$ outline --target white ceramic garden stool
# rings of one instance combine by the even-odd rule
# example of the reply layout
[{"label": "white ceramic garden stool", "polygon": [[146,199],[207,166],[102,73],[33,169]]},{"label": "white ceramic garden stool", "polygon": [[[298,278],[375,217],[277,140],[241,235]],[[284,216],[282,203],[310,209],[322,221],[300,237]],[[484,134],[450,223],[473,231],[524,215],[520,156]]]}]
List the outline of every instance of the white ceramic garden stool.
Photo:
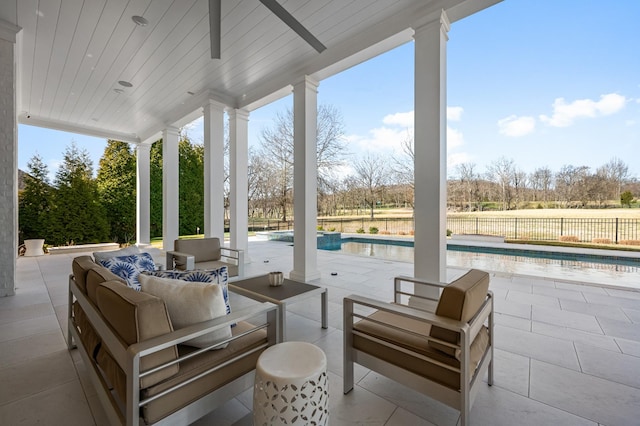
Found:
[{"label": "white ceramic garden stool", "polygon": [[284,342],[268,348],[261,354],[257,362],[253,398],[253,418],[255,426],[276,425],[326,425],[328,421],[328,394],[327,361],[324,352],[315,345],[305,342]]}]

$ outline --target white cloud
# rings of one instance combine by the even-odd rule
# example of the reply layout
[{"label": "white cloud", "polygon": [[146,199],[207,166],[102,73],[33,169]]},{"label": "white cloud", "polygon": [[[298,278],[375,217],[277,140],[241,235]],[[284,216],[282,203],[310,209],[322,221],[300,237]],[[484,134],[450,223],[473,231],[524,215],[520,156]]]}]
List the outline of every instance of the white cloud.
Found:
[{"label": "white cloud", "polygon": [[412,137],[412,130],[407,129],[384,127],[379,127],[370,130],[366,136],[356,135],[350,135],[346,138],[348,142],[356,146],[357,151],[389,152],[396,149],[401,146],[401,142],[410,137]]},{"label": "white cloud", "polygon": [[472,160],[469,154],[465,152],[458,152],[456,153],[451,153],[447,155],[447,169],[451,171],[458,165],[464,163],[468,163]]},{"label": "white cloud", "polygon": [[402,127],[409,128],[414,126],[414,111],[405,112],[392,114],[388,115],[383,118],[383,124],[390,125],[400,126]]},{"label": "white cloud", "polygon": [[573,124],[574,120],[581,118],[594,118],[594,117],[611,115],[621,110],[625,105],[627,100],[624,96],[613,93],[600,95],[600,100],[596,101],[589,99],[576,100],[567,104],[564,98],[556,98],[553,104],[553,113],[550,117],[545,115],[540,115],[540,120],[549,125],[555,127],[567,127]]},{"label": "white cloud", "polygon": [[511,137],[520,137],[532,133],[535,129],[535,118],[528,116],[523,116],[519,117],[515,115],[511,115],[498,121],[499,133]]},{"label": "white cloud", "polygon": [[463,112],[463,108],[461,107],[447,107],[447,119],[451,121],[460,121]]},{"label": "white cloud", "polygon": [[[383,124],[393,126],[399,126],[407,128],[412,128],[414,125],[414,111],[410,111],[408,112],[402,112],[388,115],[383,118]],[[447,119],[451,121],[460,121],[463,112],[463,108],[458,106],[451,106],[447,108]]]},{"label": "white cloud", "polygon": [[456,129],[447,126],[447,146],[448,150],[458,148],[464,144],[464,138],[462,132]]}]

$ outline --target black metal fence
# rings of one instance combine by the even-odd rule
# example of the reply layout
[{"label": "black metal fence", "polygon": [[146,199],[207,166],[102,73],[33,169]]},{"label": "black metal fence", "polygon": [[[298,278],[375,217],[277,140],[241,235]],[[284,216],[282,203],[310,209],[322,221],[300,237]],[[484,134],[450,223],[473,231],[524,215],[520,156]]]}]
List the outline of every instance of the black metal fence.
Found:
[{"label": "black metal fence", "polygon": [[[563,239],[569,241],[611,243],[622,243],[640,240],[640,219],[630,218],[516,218],[478,217],[447,217],[447,229],[454,234],[483,235],[500,236],[510,239],[557,241]],[[414,218],[359,218],[357,219],[318,219],[318,229],[348,233],[400,235],[414,235]],[[284,222],[276,220],[263,221],[249,220],[249,231],[260,231],[293,229],[293,221]]]},{"label": "black metal fence", "polygon": [[640,239],[640,219],[610,218],[504,218],[451,217],[447,218],[447,228],[455,234],[490,235],[503,236],[508,239],[541,240],[557,240],[564,239],[568,241],[573,240],[583,242],[604,242],[617,243]]}]

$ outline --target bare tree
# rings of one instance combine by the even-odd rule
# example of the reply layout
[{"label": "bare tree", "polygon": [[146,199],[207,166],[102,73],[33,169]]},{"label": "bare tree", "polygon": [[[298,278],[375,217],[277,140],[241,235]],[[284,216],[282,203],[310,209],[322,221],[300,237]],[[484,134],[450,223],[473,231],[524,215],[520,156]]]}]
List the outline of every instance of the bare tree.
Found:
[{"label": "bare tree", "polygon": [[545,204],[549,201],[549,196],[553,188],[553,173],[547,166],[536,169],[531,175],[530,180],[532,188],[535,192],[535,200],[538,201],[542,200]]},{"label": "bare tree", "polygon": [[528,182],[527,176],[525,172],[520,169],[513,169],[513,176],[512,180],[514,188],[514,200],[515,208],[518,209],[520,204],[526,201],[526,193]]},{"label": "bare tree", "polygon": [[571,165],[564,165],[559,172],[556,173],[556,190],[559,198],[565,206],[569,207],[573,201],[579,201],[584,199],[583,193],[586,188],[585,181],[589,173],[589,167],[585,166],[576,167]]},{"label": "bare tree", "polygon": [[502,205],[502,210],[510,210],[513,195],[512,190],[513,177],[515,168],[513,160],[502,157],[491,163],[488,168],[487,176],[489,180],[497,184],[500,190],[499,199]]},{"label": "bare tree", "polygon": [[369,154],[359,160],[353,165],[355,174],[354,177],[357,186],[363,190],[364,201],[370,209],[370,217],[374,219],[374,208],[379,197],[385,186],[388,182],[390,174],[387,164],[381,156],[376,156]]},{"label": "bare tree", "polygon": [[[278,171],[277,188],[277,196],[282,215],[282,220],[287,221],[287,209],[292,200],[293,180],[294,130],[294,118],[292,109],[288,109],[283,113],[277,113],[273,127],[264,129],[260,135],[261,145],[260,152],[263,157],[268,160],[271,166]],[[342,164],[345,155],[344,134],[344,126],[341,114],[335,107],[324,105],[318,106],[316,139],[317,147],[318,181],[318,187],[322,189],[328,188],[328,184],[334,176],[336,167]]]},{"label": "bare tree", "polygon": [[401,141],[400,152],[392,157],[392,170],[397,183],[408,185],[413,189],[415,188],[414,183],[414,166],[415,162],[414,143],[413,137],[408,131],[405,138]]},{"label": "bare tree", "polygon": [[620,197],[622,184],[630,177],[629,172],[628,165],[618,158],[614,157],[607,163],[603,167],[607,176],[612,182],[615,188],[614,196],[614,200],[619,203]]},{"label": "bare tree", "polygon": [[478,203],[478,176],[475,171],[476,165],[473,163],[461,163],[456,166],[457,175],[460,182],[464,197],[466,208],[469,211],[473,210],[472,206],[474,202]]}]

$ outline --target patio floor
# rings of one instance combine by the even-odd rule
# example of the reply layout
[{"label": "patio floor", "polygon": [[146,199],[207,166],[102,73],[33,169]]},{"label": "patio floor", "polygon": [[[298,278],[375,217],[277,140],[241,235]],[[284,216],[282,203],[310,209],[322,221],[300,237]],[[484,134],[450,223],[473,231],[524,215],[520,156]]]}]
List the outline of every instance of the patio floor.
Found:
[{"label": "patio floor", "polygon": [[[638,425],[640,417],[640,292],[538,277],[509,274],[492,274],[491,287],[496,298],[495,361],[495,384],[481,388],[472,410],[471,421],[473,425]],[[18,259],[16,296],[0,299],[0,425],[26,424],[107,425],[106,420],[77,351],[68,352],[65,345],[67,302],[67,279],[75,253]],[[392,297],[392,278],[397,275],[412,275],[412,264],[319,251],[318,259],[322,277],[319,283],[329,289],[329,329],[320,328],[320,298],[313,298],[288,306],[287,329],[288,340],[301,340],[315,343],[327,353],[330,384],[330,425],[368,424],[373,425],[456,425],[459,420],[458,412],[361,367],[356,367],[356,387],[346,396],[342,394],[342,297],[354,293],[390,301]],[[247,276],[278,270],[288,273],[292,268],[292,247],[287,243],[251,241],[249,255],[253,263],[246,265]],[[248,390],[195,424],[201,425],[251,425],[252,389]],[[449,281],[464,273],[464,269],[450,268],[447,273]],[[232,294],[231,306],[253,302]]]}]

